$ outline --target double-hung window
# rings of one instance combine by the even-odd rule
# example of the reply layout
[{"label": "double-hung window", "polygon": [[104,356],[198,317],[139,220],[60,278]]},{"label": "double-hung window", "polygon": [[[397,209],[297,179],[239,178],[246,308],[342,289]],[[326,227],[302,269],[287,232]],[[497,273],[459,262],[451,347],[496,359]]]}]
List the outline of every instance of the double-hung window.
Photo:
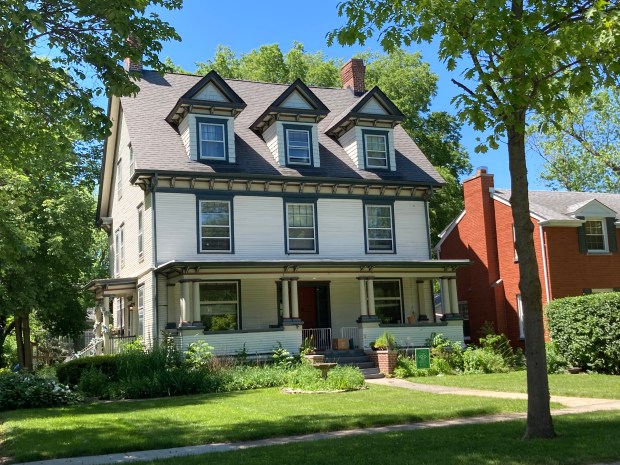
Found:
[{"label": "double-hung window", "polygon": [[286,144],[287,164],[304,165],[311,165],[311,138],[309,129],[301,129],[285,128],[286,138],[285,136]]},{"label": "double-hung window", "polygon": [[402,323],[402,296],[400,280],[374,280],[373,285],[375,310],[376,314],[384,324],[398,324]]},{"label": "double-hung window", "polygon": [[206,330],[216,331],[221,330],[239,330],[239,281],[230,281],[228,282],[205,282],[200,284],[200,302],[201,320],[204,325]]},{"label": "double-hung window", "polygon": [[125,257],[124,244],[124,225],[122,225],[115,231],[114,257],[115,269],[115,275],[119,276],[121,268],[124,266]]},{"label": "double-hung window", "polygon": [[225,123],[207,122],[198,122],[200,142],[199,146],[200,152],[200,158],[206,159],[223,160],[227,160],[226,147],[226,143],[225,139],[226,135],[226,128]]},{"label": "double-hung window", "polygon": [[131,142],[128,146],[129,152],[129,168],[130,176],[134,175],[135,169],[135,158],[133,148],[131,144]]},{"label": "double-hung window", "polygon": [[287,234],[287,246],[288,252],[303,253],[312,253],[317,251],[316,238],[315,205],[312,203],[286,203],[286,210]]},{"label": "double-hung window", "polygon": [[145,286],[140,286],[137,290],[137,303],[138,319],[137,332],[137,336],[144,336],[144,292]]},{"label": "double-hung window", "polygon": [[394,242],[392,211],[392,205],[365,205],[366,233],[366,246],[367,252],[382,253],[390,253],[395,251]]},{"label": "double-hung window", "polygon": [[389,167],[388,160],[388,148],[387,137],[385,134],[365,133],[364,136],[364,148],[365,164],[367,169],[376,169],[374,168],[384,169]]},{"label": "double-hung window", "polygon": [[199,202],[200,222],[200,252],[232,252],[232,239],[231,232],[232,228],[231,219],[231,202],[227,200],[202,200]]},{"label": "double-hung window", "polygon": [[585,229],[585,239],[588,252],[607,252],[608,248],[606,234],[606,225],[604,221],[600,220],[587,220],[584,225]]},{"label": "double-hung window", "polygon": [[117,161],[116,170],[116,182],[117,198],[120,199],[122,198],[122,190],[123,185],[122,172],[122,160]]},{"label": "double-hung window", "polygon": [[138,255],[139,259],[142,259],[144,254],[144,250],[143,219],[144,208],[141,204],[138,208],[138,229],[137,233],[138,247]]}]

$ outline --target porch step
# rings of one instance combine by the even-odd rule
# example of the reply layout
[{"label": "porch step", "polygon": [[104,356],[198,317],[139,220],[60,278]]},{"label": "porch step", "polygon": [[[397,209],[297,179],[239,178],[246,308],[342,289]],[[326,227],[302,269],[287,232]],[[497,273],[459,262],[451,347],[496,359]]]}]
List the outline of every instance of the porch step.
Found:
[{"label": "porch step", "polygon": [[325,361],[328,362],[337,363],[343,366],[355,366],[359,368],[363,374],[365,379],[370,379],[383,378],[384,376],[375,366],[368,355],[361,349],[356,349],[352,350],[325,351]]}]

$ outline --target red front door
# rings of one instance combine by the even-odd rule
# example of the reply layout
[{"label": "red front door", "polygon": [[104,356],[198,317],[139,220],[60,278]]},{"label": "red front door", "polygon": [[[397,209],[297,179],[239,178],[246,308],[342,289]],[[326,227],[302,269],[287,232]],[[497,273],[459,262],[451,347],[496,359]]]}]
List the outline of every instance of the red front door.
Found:
[{"label": "red front door", "polygon": [[298,300],[299,316],[303,323],[303,329],[317,328],[317,316],[316,293],[316,287],[298,287]]}]

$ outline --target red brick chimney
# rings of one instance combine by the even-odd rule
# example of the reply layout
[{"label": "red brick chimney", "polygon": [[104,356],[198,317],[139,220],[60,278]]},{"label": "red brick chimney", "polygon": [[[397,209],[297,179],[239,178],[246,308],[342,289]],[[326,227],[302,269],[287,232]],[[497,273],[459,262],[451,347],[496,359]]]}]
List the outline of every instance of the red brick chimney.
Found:
[{"label": "red brick chimney", "polygon": [[365,85],[365,66],[362,59],[351,58],[345,65],[343,65],[340,71],[341,79],[343,88],[347,89],[347,88],[351,89],[356,96],[360,96],[366,92]]},{"label": "red brick chimney", "polygon": [[[143,69],[142,60],[133,60],[129,57],[124,58],[124,67],[125,71],[130,72],[141,72]],[[139,47],[139,43],[137,39],[133,36],[129,36],[126,40],[131,48],[136,49]]]}]

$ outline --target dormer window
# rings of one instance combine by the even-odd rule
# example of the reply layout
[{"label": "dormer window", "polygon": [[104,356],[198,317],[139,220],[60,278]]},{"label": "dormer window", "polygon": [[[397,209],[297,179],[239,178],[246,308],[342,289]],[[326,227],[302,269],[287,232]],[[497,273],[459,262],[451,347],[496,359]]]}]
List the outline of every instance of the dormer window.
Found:
[{"label": "dormer window", "polygon": [[300,126],[284,125],[286,153],[286,161],[287,165],[305,165],[310,166],[312,163],[312,139],[311,135],[312,131],[311,127]]},{"label": "dormer window", "polygon": [[197,118],[199,138],[199,159],[223,160],[224,162],[227,158],[226,137],[226,120],[211,119],[203,118]]},{"label": "dormer window", "polygon": [[367,169],[389,169],[389,157],[387,136],[387,132],[369,131],[364,130],[364,149],[365,165]]}]

